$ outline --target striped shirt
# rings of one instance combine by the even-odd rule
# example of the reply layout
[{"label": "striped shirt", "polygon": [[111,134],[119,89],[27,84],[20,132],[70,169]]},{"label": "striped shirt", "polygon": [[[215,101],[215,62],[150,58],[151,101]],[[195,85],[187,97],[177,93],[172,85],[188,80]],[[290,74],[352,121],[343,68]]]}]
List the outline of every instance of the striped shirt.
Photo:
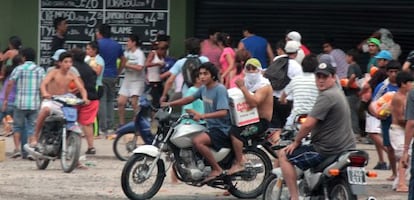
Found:
[{"label": "striped shirt", "polygon": [[45,76],[45,72],[43,68],[30,61],[26,61],[24,64],[20,65],[15,68],[10,76],[10,80],[15,81],[16,85],[16,90],[15,105],[17,109],[24,110],[38,110],[41,102],[40,87],[41,82]]},{"label": "striped shirt", "polygon": [[315,77],[313,73],[303,73],[303,75],[299,75],[294,77],[286,87],[284,91],[288,95],[293,95],[293,106],[292,113],[296,115],[299,114],[305,114],[310,113],[314,105],[319,94],[319,91],[316,86]]}]

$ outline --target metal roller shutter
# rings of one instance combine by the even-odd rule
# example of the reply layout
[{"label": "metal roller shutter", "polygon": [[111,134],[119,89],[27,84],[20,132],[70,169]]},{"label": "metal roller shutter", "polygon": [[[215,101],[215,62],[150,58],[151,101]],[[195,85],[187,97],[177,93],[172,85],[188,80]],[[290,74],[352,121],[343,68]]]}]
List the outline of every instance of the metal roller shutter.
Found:
[{"label": "metal roller shutter", "polygon": [[413,31],[414,33],[414,15],[411,13],[414,8],[414,1],[404,0],[396,0],[392,1],[388,0],[321,0],[317,1],[297,0],[282,1],[278,0],[256,0],[252,1],[242,0],[198,0],[195,5],[195,31],[194,36],[206,39],[208,27],[212,25],[221,27],[226,32],[230,33],[234,39],[235,45],[242,38],[241,29],[244,24],[254,24],[257,30],[256,34],[267,38],[273,47],[277,41],[284,38],[284,34],[289,30],[296,30],[302,34],[302,42],[308,46],[312,52],[318,53],[322,51],[321,43],[325,37],[329,36],[335,38],[338,47],[345,50],[355,48],[357,44],[379,28],[388,28],[393,34],[396,42],[400,44],[403,51],[400,60],[405,58],[408,52],[414,48]]}]

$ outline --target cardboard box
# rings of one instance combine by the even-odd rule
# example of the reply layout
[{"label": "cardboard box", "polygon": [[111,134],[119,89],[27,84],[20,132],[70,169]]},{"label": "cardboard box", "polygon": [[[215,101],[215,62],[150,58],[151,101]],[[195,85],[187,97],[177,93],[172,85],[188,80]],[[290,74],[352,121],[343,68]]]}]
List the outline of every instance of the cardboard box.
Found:
[{"label": "cardboard box", "polygon": [[6,154],[6,150],[5,146],[6,144],[5,139],[0,139],[0,162],[5,160]]},{"label": "cardboard box", "polygon": [[257,108],[253,108],[249,107],[241,90],[237,88],[233,88],[228,90],[230,105],[230,111],[232,124],[238,126],[238,127],[243,126],[254,123],[259,122],[259,117]]}]

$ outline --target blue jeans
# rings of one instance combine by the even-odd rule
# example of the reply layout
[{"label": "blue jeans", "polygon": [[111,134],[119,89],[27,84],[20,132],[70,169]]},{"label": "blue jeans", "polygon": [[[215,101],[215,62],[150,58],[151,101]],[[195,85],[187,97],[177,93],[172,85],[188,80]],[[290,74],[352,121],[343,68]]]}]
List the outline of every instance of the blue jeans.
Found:
[{"label": "blue jeans", "polygon": [[27,156],[27,152],[25,152],[23,146],[27,143],[28,137],[32,135],[34,131],[35,123],[38,114],[38,110],[22,110],[15,108],[13,114],[14,119],[13,126],[13,131],[17,133],[20,133],[21,137],[21,144],[22,156],[23,158]]},{"label": "blue jeans", "polygon": [[98,116],[99,122],[99,126],[101,130],[105,131],[109,129],[113,128],[114,124],[114,108],[115,92],[116,78],[103,77],[103,94],[100,100]]}]

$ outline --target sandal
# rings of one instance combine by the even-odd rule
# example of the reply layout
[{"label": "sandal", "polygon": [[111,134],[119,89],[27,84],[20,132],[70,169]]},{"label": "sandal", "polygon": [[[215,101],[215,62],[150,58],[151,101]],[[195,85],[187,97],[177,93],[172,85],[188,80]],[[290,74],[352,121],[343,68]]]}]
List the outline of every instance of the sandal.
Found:
[{"label": "sandal", "polygon": [[89,148],[88,149],[85,153],[85,154],[94,155],[96,154],[96,149],[93,147]]}]

